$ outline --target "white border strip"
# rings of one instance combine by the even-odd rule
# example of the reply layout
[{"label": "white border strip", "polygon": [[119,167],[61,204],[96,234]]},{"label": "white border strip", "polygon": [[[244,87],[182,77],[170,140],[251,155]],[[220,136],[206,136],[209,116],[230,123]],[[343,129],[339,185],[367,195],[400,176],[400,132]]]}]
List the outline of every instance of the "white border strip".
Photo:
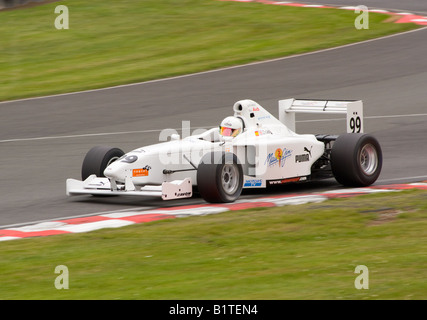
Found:
[{"label": "white border strip", "polygon": [[[138,216],[142,216],[154,214],[166,215],[171,215],[178,218],[183,217],[215,214],[233,210],[228,204],[218,205],[207,205],[203,206],[197,206],[193,208],[184,208],[176,207],[151,210],[139,211],[135,209],[126,211],[125,210],[95,215],[101,218],[108,218],[105,220],[76,223],[68,223],[63,220],[57,220],[28,225],[16,228],[4,229],[7,231],[14,231],[24,233],[50,232],[61,231],[68,233],[77,233],[88,232],[108,228],[117,228],[140,223],[132,221],[131,217]],[[309,203],[319,203],[327,200],[330,198],[335,198],[341,195],[355,196],[364,194],[368,194],[390,192],[399,192],[407,188],[395,189],[392,187],[382,186],[364,188],[348,188],[290,196],[284,195],[277,197],[267,197],[255,199],[238,200],[231,206],[240,204],[261,203],[271,203],[274,207],[278,207],[290,205],[297,205]],[[418,182],[416,183],[405,184],[413,189],[419,188],[423,189],[427,186],[427,182]],[[19,239],[28,237],[10,236],[0,236],[0,241],[5,241]],[[30,235],[29,237],[36,237],[42,235]]]}]

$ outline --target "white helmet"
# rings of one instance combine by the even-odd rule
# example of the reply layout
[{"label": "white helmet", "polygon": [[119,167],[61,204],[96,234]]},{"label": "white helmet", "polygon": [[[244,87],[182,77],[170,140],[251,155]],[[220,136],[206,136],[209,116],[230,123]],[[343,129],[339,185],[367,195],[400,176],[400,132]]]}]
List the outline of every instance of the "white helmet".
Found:
[{"label": "white helmet", "polygon": [[224,137],[235,137],[242,132],[243,125],[242,124],[242,120],[236,117],[230,116],[229,116],[222,121],[220,127],[220,135]]}]

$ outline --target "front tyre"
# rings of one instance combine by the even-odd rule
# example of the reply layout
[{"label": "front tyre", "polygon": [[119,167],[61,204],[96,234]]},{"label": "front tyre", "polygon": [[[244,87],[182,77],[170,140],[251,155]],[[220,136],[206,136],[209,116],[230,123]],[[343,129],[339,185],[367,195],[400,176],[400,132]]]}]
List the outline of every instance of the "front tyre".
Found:
[{"label": "front tyre", "polygon": [[374,183],[378,178],[380,174],[383,160],[381,147],[377,139],[371,135],[365,134],[360,134],[350,133],[339,136],[332,147],[331,158],[331,165],[333,174],[336,180],[345,186],[354,187],[359,187],[368,186]]},{"label": "front tyre", "polygon": [[104,171],[108,165],[120,158],[124,153],[121,149],[104,146],[96,146],[89,150],[85,157],[82,165],[82,169],[81,173],[83,181],[87,179],[90,175],[94,174],[98,177],[104,177]]},{"label": "front tyre", "polygon": [[232,153],[213,152],[205,155],[202,159],[198,167],[197,174],[197,186],[200,194],[205,201],[213,203],[225,203],[235,201],[241,194],[243,186],[243,169],[236,156]]}]

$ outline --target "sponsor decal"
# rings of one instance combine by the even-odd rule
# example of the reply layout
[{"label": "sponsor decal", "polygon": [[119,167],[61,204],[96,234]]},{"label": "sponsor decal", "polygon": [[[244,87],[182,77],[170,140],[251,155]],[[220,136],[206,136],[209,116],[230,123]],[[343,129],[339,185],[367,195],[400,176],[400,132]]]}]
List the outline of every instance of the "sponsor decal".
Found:
[{"label": "sponsor decal", "polygon": [[304,162],[308,162],[310,160],[309,155],[310,154],[299,154],[301,155],[296,155],[295,158],[295,162],[297,163]]},{"label": "sponsor decal", "polygon": [[253,111],[260,111],[259,108],[260,107],[253,107]]},{"label": "sponsor decal", "polygon": [[296,163],[307,162],[310,160],[311,156],[312,145],[310,149],[309,149],[306,147],[304,147],[304,151],[308,153],[304,154],[300,154],[295,156],[295,161]]},{"label": "sponsor decal", "polygon": [[269,153],[266,160],[264,164],[268,165],[269,167],[273,166],[277,164],[280,166],[278,167],[283,167],[285,164],[287,159],[292,156],[292,150],[291,150],[284,148],[283,149],[279,148],[277,149],[276,149],[274,153]]},{"label": "sponsor decal", "polygon": [[258,187],[262,186],[262,179],[253,179],[249,180],[245,180],[244,187]]},{"label": "sponsor decal", "polygon": [[307,179],[307,177],[297,177],[293,178],[288,178],[284,179],[272,180],[267,181],[268,183],[268,185],[278,185],[295,182],[306,181]]},{"label": "sponsor decal", "polygon": [[268,134],[272,134],[272,132],[270,130],[266,129],[263,129],[255,131],[255,136],[259,136]]},{"label": "sponsor decal", "polygon": [[133,169],[132,174],[133,177],[139,177],[148,176],[149,174],[149,170],[152,168],[148,165],[143,168],[135,169]]},{"label": "sponsor decal", "polygon": [[175,193],[175,196],[178,197],[190,197],[192,194],[192,192],[182,192],[180,193]]},{"label": "sponsor decal", "polygon": [[105,184],[105,182],[101,181],[97,181],[99,182],[91,183],[88,185],[90,186],[103,187]]}]

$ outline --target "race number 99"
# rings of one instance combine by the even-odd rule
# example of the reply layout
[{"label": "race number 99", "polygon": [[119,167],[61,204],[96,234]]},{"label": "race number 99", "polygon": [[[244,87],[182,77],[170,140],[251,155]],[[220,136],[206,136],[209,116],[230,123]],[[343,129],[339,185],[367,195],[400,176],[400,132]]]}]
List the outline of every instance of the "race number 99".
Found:
[{"label": "race number 99", "polygon": [[347,123],[346,125],[347,133],[362,133],[364,132],[363,115],[363,105],[361,101],[357,101],[348,105],[347,110]]},{"label": "race number 99", "polygon": [[349,121],[349,126],[351,134],[352,133],[359,133],[362,131],[362,127],[361,118],[358,116],[354,117],[351,117]]}]

